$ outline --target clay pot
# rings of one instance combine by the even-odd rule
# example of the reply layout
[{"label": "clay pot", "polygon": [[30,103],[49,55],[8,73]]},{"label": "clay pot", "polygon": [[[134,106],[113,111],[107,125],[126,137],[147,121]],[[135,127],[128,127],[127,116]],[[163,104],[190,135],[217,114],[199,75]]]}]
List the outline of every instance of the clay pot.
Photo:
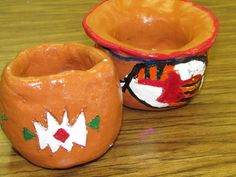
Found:
[{"label": "clay pot", "polygon": [[49,168],[65,168],[70,167],[91,161],[101,156],[108,150],[115,140],[119,132],[122,116],[122,96],[118,79],[112,62],[105,53],[97,49],[76,44],[70,44],[66,45],[43,45],[23,51],[6,67],[3,73],[1,83],[1,101],[3,113],[1,123],[4,131],[15,149],[27,159],[38,166]]},{"label": "clay pot", "polygon": [[124,97],[124,105],[133,108],[147,110],[159,110],[176,108],[187,104],[198,92],[202,84],[207,62],[207,50],[211,47],[215,40],[218,29],[218,23],[216,17],[205,8],[187,0],[105,0],[90,11],[83,21],[83,26],[87,34],[96,42],[97,46],[107,52],[112,58],[118,70]]}]

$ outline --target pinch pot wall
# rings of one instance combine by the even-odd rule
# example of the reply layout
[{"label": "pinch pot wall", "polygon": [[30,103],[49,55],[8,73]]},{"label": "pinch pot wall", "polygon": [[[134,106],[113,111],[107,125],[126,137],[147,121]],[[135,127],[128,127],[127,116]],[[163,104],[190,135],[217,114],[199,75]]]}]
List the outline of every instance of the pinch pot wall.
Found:
[{"label": "pinch pot wall", "polygon": [[104,0],[90,11],[84,18],[83,25],[85,32],[95,41],[97,46],[106,52],[113,60],[118,70],[119,77],[122,88],[124,100],[124,105],[132,108],[144,110],[165,110],[177,108],[188,104],[191,100],[197,94],[203,83],[208,60],[207,53],[215,41],[218,30],[218,20],[208,9],[188,0],[122,0]]},{"label": "pinch pot wall", "polygon": [[[11,63],[4,70],[1,82],[1,98],[2,108],[8,120],[2,123],[4,131],[16,150],[20,152],[25,158],[37,165],[48,168],[65,168],[81,164],[95,159],[104,154],[115,140],[118,134],[121,124],[122,111],[121,94],[119,85],[113,64],[107,55],[96,49],[74,44],[68,45],[45,45],[27,50],[23,52]],[[44,150],[39,147],[39,138],[33,123],[37,122],[48,129],[47,111],[57,120],[58,124],[62,124],[62,118],[65,112],[67,112],[70,126],[75,124],[77,117],[83,112],[85,116],[87,135],[86,145],[82,146],[74,143],[70,152],[61,146],[54,154],[48,145]],[[95,128],[87,125],[98,115],[100,118],[100,126]],[[35,137],[31,139],[26,139],[23,134],[26,127]],[[28,61],[27,56],[34,56],[37,58]],[[65,67],[65,61],[74,61],[69,63],[70,66]],[[54,66],[53,61],[55,59],[60,66]],[[64,63],[61,66],[60,62]]]}]

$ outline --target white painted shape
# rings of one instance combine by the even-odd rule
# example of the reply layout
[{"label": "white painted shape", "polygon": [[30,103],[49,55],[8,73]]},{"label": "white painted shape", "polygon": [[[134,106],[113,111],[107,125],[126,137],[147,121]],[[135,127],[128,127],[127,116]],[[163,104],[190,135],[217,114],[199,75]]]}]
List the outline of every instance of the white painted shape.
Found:
[{"label": "white painted shape", "polygon": [[41,126],[41,124],[37,122],[34,122],[34,126],[38,135],[38,137],[42,137],[43,138],[39,138],[39,144],[41,149],[42,149],[46,148],[48,144],[47,140],[46,136],[47,138],[47,133],[45,128]]},{"label": "white painted shape", "polygon": [[54,153],[60,148],[61,142],[57,140],[52,136],[48,136],[49,141],[48,145],[49,143],[49,146],[53,153]]},{"label": "white painted shape", "polygon": [[[75,143],[82,146],[86,146],[87,134],[86,124],[85,120],[85,116],[83,112],[81,112],[73,126],[72,127],[69,123],[67,112],[66,111],[63,115],[63,119],[61,125],[59,125],[57,121],[51,114],[47,112],[46,115],[47,116],[48,128],[43,127],[40,123],[34,121],[34,125],[39,138],[39,141],[40,149],[45,149],[48,145],[53,153],[54,153],[61,147],[65,148],[67,151],[71,151],[72,148],[74,144]],[[61,128],[62,128],[68,132],[70,136],[68,138],[64,143],[54,138],[54,136],[53,135]]]},{"label": "white painted shape", "polygon": [[70,134],[70,137],[62,144],[62,148],[63,147],[69,151],[71,151],[72,147],[73,147],[73,143],[75,143],[82,146],[86,146],[87,131],[86,127],[85,116],[83,112],[77,117],[76,121],[72,127],[68,128],[65,124],[63,128]]},{"label": "white painted shape", "polygon": [[65,111],[63,115],[62,123],[61,126],[66,126],[66,128],[68,124],[69,126],[69,122],[67,112]]},{"label": "white painted shape", "polygon": [[147,85],[139,84],[137,79],[132,79],[129,85],[133,92],[139,99],[144,101],[150,105],[154,107],[160,108],[167,107],[168,107],[168,104],[166,103],[162,103],[157,101],[157,98],[161,96],[163,89],[160,87],[156,87]]},{"label": "white painted shape", "polygon": [[47,113],[47,120],[48,124],[47,135],[48,144],[52,151],[52,152],[56,152],[59,148],[61,146],[62,142],[54,138],[54,136],[53,136],[61,127],[55,118],[48,112]]},{"label": "white painted shape", "polygon": [[[87,131],[86,128],[85,116],[83,112],[82,112],[77,119],[76,123],[73,125],[72,132],[74,133],[71,135],[75,137],[73,138],[75,143],[80,144],[78,145],[86,146]],[[78,134],[81,136],[76,136]]]},{"label": "white painted shape", "polygon": [[188,63],[184,63],[178,64],[174,66],[174,70],[180,75],[181,79],[182,80],[184,81],[190,79],[195,76],[201,74],[199,75],[204,75],[204,74],[206,67],[205,63],[201,61],[195,60],[189,62]]},{"label": "white painted shape", "polygon": [[39,123],[35,122],[34,121],[34,125],[38,135],[39,139],[40,149],[44,149],[49,145],[50,148],[53,153],[57,151],[58,150],[60,146],[60,142],[54,138],[50,132],[44,127]]},{"label": "white painted shape", "polygon": [[120,81],[120,85],[122,89],[125,84],[125,81],[124,80],[129,76],[127,75],[125,76],[123,81]]},{"label": "white painted shape", "polygon": [[46,114],[47,118],[48,130],[47,128],[48,133],[53,134],[55,134],[60,127],[60,126],[54,117],[48,112]]},{"label": "white painted shape", "polygon": [[122,89],[125,84],[125,82],[121,81],[120,84],[120,85]]}]

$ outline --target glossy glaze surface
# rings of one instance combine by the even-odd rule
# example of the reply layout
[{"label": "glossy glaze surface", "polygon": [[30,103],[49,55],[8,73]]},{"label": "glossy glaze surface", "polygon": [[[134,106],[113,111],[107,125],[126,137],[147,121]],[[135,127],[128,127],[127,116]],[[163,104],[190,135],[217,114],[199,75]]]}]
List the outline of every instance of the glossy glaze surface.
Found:
[{"label": "glossy glaze surface", "polygon": [[14,148],[27,159],[37,165],[48,168],[66,168],[88,162],[97,158],[106,152],[117,137],[121,125],[122,113],[122,99],[116,73],[112,62],[106,54],[96,49],[77,44],[68,44],[64,45],[43,45],[23,51],[11,63],[7,65],[2,75],[1,88],[1,95],[2,111],[7,120],[1,123],[4,132],[11,142]]}]

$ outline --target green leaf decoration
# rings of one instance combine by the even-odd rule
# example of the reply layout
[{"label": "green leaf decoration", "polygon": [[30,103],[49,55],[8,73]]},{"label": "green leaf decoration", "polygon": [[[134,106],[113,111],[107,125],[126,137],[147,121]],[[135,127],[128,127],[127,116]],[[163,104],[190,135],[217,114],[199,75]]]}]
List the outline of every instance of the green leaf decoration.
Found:
[{"label": "green leaf decoration", "polygon": [[87,124],[87,126],[91,127],[95,129],[99,129],[100,123],[100,117],[98,114],[92,121]]},{"label": "green leaf decoration", "polygon": [[8,119],[6,115],[7,114],[2,113],[0,117],[2,121],[7,121]]},{"label": "green leaf decoration", "polygon": [[26,141],[31,140],[36,136],[28,129],[27,128],[23,128],[23,134],[24,138]]}]

